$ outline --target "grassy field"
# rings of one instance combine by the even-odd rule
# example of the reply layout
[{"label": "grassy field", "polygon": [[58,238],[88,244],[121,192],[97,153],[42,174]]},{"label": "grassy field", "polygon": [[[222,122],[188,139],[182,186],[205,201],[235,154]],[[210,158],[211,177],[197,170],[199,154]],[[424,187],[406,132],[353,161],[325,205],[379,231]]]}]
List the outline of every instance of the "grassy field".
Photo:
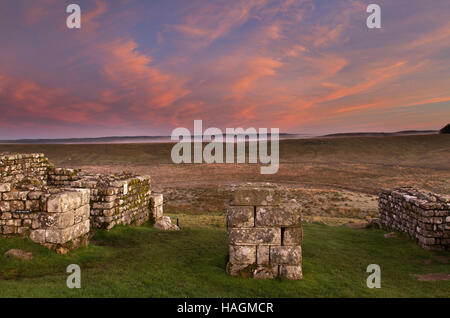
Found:
[{"label": "grassy field", "polygon": [[173,164],[170,155],[173,144],[136,144],[40,145],[0,145],[0,151],[25,152],[44,152],[55,165],[69,167],[79,167],[89,170],[114,172],[126,170],[149,174],[159,181],[154,183],[161,188],[186,185],[187,188],[201,184],[228,184],[234,182],[259,181],[271,181],[291,184],[306,187],[341,189],[373,194],[378,193],[380,187],[412,184],[438,192],[450,193],[450,135],[425,135],[419,136],[330,138],[301,140],[280,140],[280,168],[277,174],[261,176],[258,165],[232,164]]},{"label": "grassy field", "polygon": [[377,214],[377,195],[381,188],[408,185],[446,194],[450,193],[450,135],[425,135],[419,136],[326,138],[301,140],[280,140],[280,169],[276,175],[260,175],[259,165],[239,164],[172,164],[170,156],[172,144],[90,144],[52,145],[0,145],[0,151],[23,152],[44,152],[56,166],[83,168],[86,172],[107,173],[127,171],[151,175],[153,190],[164,193],[168,211],[186,210],[197,214],[205,211],[225,213],[229,184],[252,181],[280,183],[290,187],[296,199],[304,204],[306,215],[320,217],[325,220],[337,218],[363,219]]},{"label": "grassy field", "polygon": [[[351,222],[364,222],[365,218],[377,215],[377,193],[381,187],[411,185],[441,193],[450,193],[450,136],[440,135],[423,136],[334,138],[330,139],[290,140],[280,142],[280,171],[275,175],[260,175],[258,165],[217,165],[195,164],[174,165],[170,158],[171,144],[36,145],[0,145],[0,151],[21,152],[44,152],[56,166],[82,168],[86,171],[108,173],[126,171],[152,175],[152,189],[165,193],[165,214],[179,219],[183,231],[167,233],[148,227],[129,228],[118,227],[109,232],[96,230],[90,247],[74,251],[67,255],[58,255],[25,239],[0,238],[0,295],[4,297],[26,296],[71,297],[111,296],[138,297],[449,297],[450,281],[419,281],[415,275],[436,274],[449,274],[448,254],[422,250],[411,240],[401,235],[395,238],[384,238],[382,230],[353,228],[342,225]],[[304,260],[304,280],[295,282],[283,280],[259,281],[230,277],[224,271],[227,259],[227,241],[225,225],[225,209],[230,184],[250,181],[270,181],[287,185],[293,190],[289,193],[303,204],[305,216]],[[82,267],[82,290],[71,290],[66,287],[66,267],[74,262]],[[367,264],[380,264],[382,272],[382,288],[375,290],[366,288]],[[1,255],[11,247],[33,252],[35,259],[24,262],[5,258]]]},{"label": "grassy field", "polygon": [[[0,255],[10,248],[19,248],[33,252],[35,258],[28,262],[4,258],[0,263],[0,297],[208,297],[449,297],[450,281],[423,282],[417,279],[413,274],[448,273],[448,265],[438,261],[440,256],[448,254],[422,250],[410,240],[400,235],[396,238],[384,238],[384,231],[373,229],[352,229],[345,226],[328,226],[320,224],[305,224],[304,252],[304,281],[272,280],[264,281],[230,277],[224,271],[227,260],[227,245],[226,230],[213,219],[208,221],[208,216],[203,216],[201,226],[197,216],[190,220],[187,215],[180,219],[181,225],[186,224],[180,232],[162,232],[147,226],[133,228],[117,227],[109,232],[96,230],[91,246],[60,256],[27,240],[0,238]],[[79,264],[82,271],[82,289],[69,289],[65,286],[68,275],[65,271],[68,264]],[[373,263],[381,266],[381,289],[366,288],[367,266]]]}]

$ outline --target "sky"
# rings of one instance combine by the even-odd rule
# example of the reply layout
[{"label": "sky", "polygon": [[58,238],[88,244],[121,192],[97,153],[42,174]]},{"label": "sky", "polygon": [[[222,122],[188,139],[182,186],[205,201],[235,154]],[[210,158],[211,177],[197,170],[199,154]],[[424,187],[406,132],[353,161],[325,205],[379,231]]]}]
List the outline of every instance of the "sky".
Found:
[{"label": "sky", "polygon": [[[192,129],[194,120],[203,120],[203,127],[234,128],[279,128],[280,132],[316,134],[355,132],[439,129],[450,121],[450,0],[392,0],[279,0],[170,0],[158,1],[118,0],[72,1],[50,0],[33,1],[21,0],[2,0],[0,4],[0,139],[159,135],[170,135],[173,129],[180,127]],[[71,2],[81,6],[81,29],[68,29],[66,8]],[[381,29],[368,29],[366,8],[371,2],[381,6]]]}]

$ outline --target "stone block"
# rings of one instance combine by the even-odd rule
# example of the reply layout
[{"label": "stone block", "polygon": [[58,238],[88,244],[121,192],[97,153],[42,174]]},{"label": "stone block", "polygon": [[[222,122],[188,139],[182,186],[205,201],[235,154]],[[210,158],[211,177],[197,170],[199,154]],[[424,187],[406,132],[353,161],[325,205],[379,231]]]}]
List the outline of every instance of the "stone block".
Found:
[{"label": "stone block", "polygon": [[26,200],[28,195],[28,191],[11,191],[9,192],[4,192],[2,195],[3,200],[7,201],[18,200]]},{"label": "stone block", "polygon": [[230,201],[230,205],[245,206],[257,206],[276,205],[281,202],[281,192],[279,188],[273,185],[267,184],[248,184],[248,185],[232,187],[231,192]]},{"label": "stone block", "polygon": [[38,191],[32,191],[28,193],[28,199],[31,200],[39,200],[41,197],[43,193],[44,192]]},{"label": "stone block", "polygon": [[0,212],[9,212],[11,211],[10,202],[6,201],[0,201]]},{"label": "stone block", "polygon": [[229,249],[230,261],[234,264],[251,264],[256,262],[256,246],[236,246],[230,245]]},{"label": "stone block", "polygon": [[227,212],[227,227],[254,227],[254,206],[229,206]]},{"label": "stone block", "polygon": [[253,264],[233,264],[232,262],[228,262],[227,266],[226,267],[226,272],[232,276],[241,277],[245,277],[249,278],[253,277],[255,269],[256,269],[257,265]]},{"label": "stone block", "polygon": [[39,229],[31,231],[30,235],[30,239],[35,242],[38,243],[45,243],[46,235],[46,231],[43,229]]},{"label": "stone block", "polygon": [[70,229],[72,237],[73,238],[77,238],[83,235],[88,233],[90,230],[90,222],[91,221],[87,220],[80,223],[76,224]]},{"label": "stone block", "polygon": [[59,244],[63,244],[71,240],[72,239],[71,234],[71,228],[66,228],[68,229],[49,229],[45,231],[45,242],[48,243]]},{"label": "stone block", "polygon": [[27,200],[25,204],[25,209],[30,211],[35,212],[40,211],[40,201],[38,200]]},{"label": "stone block", "polygon": [[279,267],[276,265],[258,265],[253,274],[253,278],[258,279],[272,279],[277,277],[279,273]]},{"label": "stone block", "polygon": [[90,203],[90,192],[92,192],[88,189],[76,189],[70,188],[70,191],[78,193],[81,197],[81,201],[79,206],[89,205]]},{"label": "stone block", "polygon": [[0,219],[3,220],[8,220],[12,218],[12,214],[8,212],[4,212],[0,214]]},{"label": "stone block", "polygon": [[282,227],[289,226],[301,226],[302,217],[301,216],[301,207],[297,204],[284,204],[279,206],[258,206],[256,209],[256,215],[255,226],[265,227],[266,226],[278,226]]},{"label": "stone block", "polygon": [[270,262],[270,247],[268,246],[259,245],[258,247],[257,245],[257,264],[262,265],[268,265]]},{"label": "stone block", "polygon": [[69,212],[59,213],[40,213],[39,216],[38,220],[41,227],[47,229],[63,229],[72,226],[74,223],[74,211],[67,211]]},{"label": "stone block", "polygon": [[281,245],[281,228],[229,228],[229,238],[230,244],[235,245]]},{"label": "stone block", "polygon": [[96,202],[92,204],[93,209],[110,209],[115,207],[115,203],[113,202]]},{"label": "stone block", "polygon": [[14,226],[3,226],[2,229],[3,234],[7,235],[10,234],[14,234],[16,229]]},{"label": "stone block", "polygon": [[301,280],[303,277],[302,270],[302,266],[300,265],[281,265],[280,268],[280,275],[290,280]]},{"label": "stone block", "polygon": [[163,194],[151,194],[151,205],[154,207],[161,205],[163,205]]},{"label": "stone block", "polygon": [[74,222],[75,224],[88,220],[90,215],[90,206],[87,204],[73,211],[74,218]]},{"label": "stone block", "polygon": [[296,227],[298,228],[286,228],[284,229],[282,245],[286,246],[295,245],[301,245],[302,243],[303,235],[303,231],[301,227]]},{"label": "stone block", "polygon": [[154,206],[152,209],[152,213],[155,220],[157,220],[163,217],[163,205],[158,205],[160,206]]},{"label": "stone block", "polygon": [[270,246],[270,260],[271,264],[297,265],[301,264],[302,258],[301,246]]},{"label": "stone block", "polygon": [[25,202],[23,201],[10,201],[10,206],[11,212],[13,212],[23,210],[25,209]]},{"label": "stone block", "polygon": [[11,184],[9,183],[0,183],[0,192],[7,192],[11,191]]},{"label": "stone block", "polygon": [[73,210],[81,206],[82,204],[83,197],[81,193],[77,191],[65,191],[65,192],[54,194],[49,197],[47,201],[47,212],[54,213],[60,213],[68,211]]}]

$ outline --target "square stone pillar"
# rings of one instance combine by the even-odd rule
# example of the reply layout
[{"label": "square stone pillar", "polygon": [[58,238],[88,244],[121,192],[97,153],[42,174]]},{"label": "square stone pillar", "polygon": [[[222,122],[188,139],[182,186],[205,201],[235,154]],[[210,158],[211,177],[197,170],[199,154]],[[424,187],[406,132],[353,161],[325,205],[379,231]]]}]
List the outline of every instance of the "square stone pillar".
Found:
[{"label": "square stone pillar", "polygon": [[272,278],[282,276],[288,279],[302,280],[302,251],[301,247],[303,234],[302,227],[301,207],[297,202],[293,201],[286,203],[282,202],[282,196],[285,189],[273,184],[250,184],[238,186],[232,186],[229,206],[227,212],[227,226],[229,241],[229,261],[227,265],[227,271],[230,275],[263,279]]},{"label": "square stone pillar", "polygon": [[42,194],[41,199],[41,205],[44,211],[37,213],[32,225],[32,229],[30,233],[30,239],[47,247],[53,249],[61,247],[70,248],[88,245],[87,236],[90,230],[90,204],[89,206],[90,193],[88,189],[53,189],[51,194]]}]

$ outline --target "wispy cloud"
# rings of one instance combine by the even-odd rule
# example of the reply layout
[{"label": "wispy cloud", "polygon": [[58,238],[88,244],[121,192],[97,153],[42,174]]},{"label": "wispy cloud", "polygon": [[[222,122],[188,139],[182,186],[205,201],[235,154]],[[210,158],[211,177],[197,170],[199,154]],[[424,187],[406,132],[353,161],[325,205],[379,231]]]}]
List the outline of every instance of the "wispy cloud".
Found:
[{"label": "wispy cloud", "polygon": [[[209,126],[244,126],[279,127],[283,131],[331,132],[364,129],[391,129],[438,128],[450,116],[450,98],[447,91],[450,86],[450,6],[447,0],[429,2],[402,0],[394,1],[380,0],[382,11],[382,30],[370,30],[365,27],[367,2],[358,0],[316,1],[312,0],[180,1],[91,1],[79,0],[82,11],[82,30],[68,30],[65,26],[65,6],[60,1],[48,0],[37,3],[10,0],[6,11],[0,3],[0,35],[3,40],[0,55],[0,135],[25,137],[57,130],[69,136],[81,134],[101,135],[116,131],[126,134],[167,134],[175,126],[188,125],[195,119],[203,119]],[[383,114],[388,114],[389,120],[383,121]]]}]

